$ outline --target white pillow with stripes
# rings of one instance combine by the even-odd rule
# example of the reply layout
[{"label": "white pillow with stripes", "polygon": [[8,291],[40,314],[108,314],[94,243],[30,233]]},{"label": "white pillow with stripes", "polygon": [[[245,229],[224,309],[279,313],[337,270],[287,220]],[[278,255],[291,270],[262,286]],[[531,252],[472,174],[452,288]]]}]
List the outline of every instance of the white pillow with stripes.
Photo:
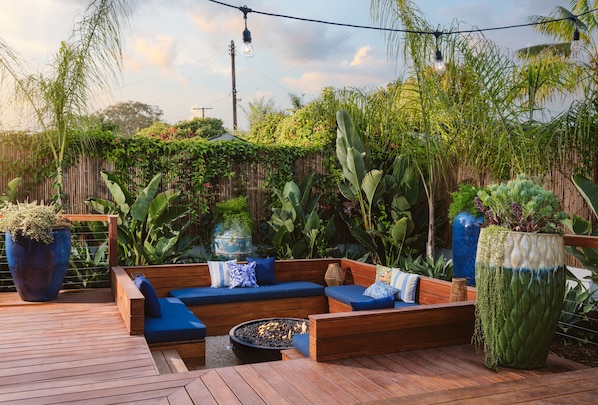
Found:
[{"label": "white pillow with stripes", "polygon": [[217,288],[228,287],[230,283],[229,271],[227,263],[231,263],[236,264],[238,260],[234,260],[226,261],[208,261],[208,265],[211,279],[211,288]]},{"label": "white pillow with stripes", "polygon": [[417,284],[419,279],[419,275],[403,272],[399,269],[393,267],[391,277],[391,281],[390,285],[398,289],[399,291],[396,295],[397,298],[407,303],[415,303],[416,292]]}]

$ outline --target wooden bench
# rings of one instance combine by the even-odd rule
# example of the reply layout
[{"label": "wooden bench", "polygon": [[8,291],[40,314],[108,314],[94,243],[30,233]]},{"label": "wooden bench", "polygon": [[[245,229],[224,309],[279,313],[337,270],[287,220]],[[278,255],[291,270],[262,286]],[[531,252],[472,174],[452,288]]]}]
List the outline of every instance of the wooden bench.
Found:
[{"label": "wooden bench", "polygon": [[[206,325],[208,336],[227,335],[233,326],[248,320],[271,317],[293,317],[310,319],[310,357],[316,360],[322,360],[469,342],[473,329],[475,288],[467,287],[467,301],[463,303],[449,303],[452,283],[421,276],[418,286],[416,298],[420,306],[396,309],[351,312],[350,306],[323,296],[189,306],[194,314]],[[160,297],[166,297],[169,291],[180,288],[209,286],[211,282],[207,263],[191,264],[125,267],[112,267],[112,284],[115,301],[131,334],[143,334],[143,297],[132,282],[131,275],[141,273],[151,282]],[[325,286],[324,276],[329,264],[337,263],[347,271],[348,277],[356,284],[367,286],[375,281],[375,266],[347,259],[304,259],[300,260],[277,260],[275,264],[276,279],[280,281],[311,281]],[[198,346],[205,357],[205,342],[173,342],[167,346],[152,347],[153,351],[175,347],[184,360],[198,357]]]}]

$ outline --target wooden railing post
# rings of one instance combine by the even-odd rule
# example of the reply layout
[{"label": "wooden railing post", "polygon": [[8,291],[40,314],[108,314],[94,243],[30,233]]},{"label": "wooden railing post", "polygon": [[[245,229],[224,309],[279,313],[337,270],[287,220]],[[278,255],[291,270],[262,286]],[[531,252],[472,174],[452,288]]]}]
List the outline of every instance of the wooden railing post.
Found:
[{"label": "wooden railing post", "polygon": [[111,268],[118,265],[118,215],[108,215],[108,242],[109,258],[108,256],[109,267]]}]

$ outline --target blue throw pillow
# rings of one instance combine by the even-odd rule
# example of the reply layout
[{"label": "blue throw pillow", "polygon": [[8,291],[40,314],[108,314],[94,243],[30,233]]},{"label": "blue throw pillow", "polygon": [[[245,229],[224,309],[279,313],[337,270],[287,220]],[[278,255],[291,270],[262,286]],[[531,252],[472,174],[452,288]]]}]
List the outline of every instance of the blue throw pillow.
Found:
[{"label": "blue throw pillow", "polygon": [[391,295],[386,297],[375,299],[368,301],[359,301],[351,302],[351,306],[353,311],[366,310],[378,309],[389,308],[394,308],[394,296]]},{"label": "blue throw pillow", "polygon": [[382,281],[377,281],[368,287],[363,293],[363,295],[371,297],[375,299],[388,297],[389,296],[394,298],[394,295],[400,290],[390,285],[389,285]]},{"label": "blue throw pillow", "polygon": [[228,288],[231,289],[238,287],[259,287],[256,281],[255,270],[256,265],[254,261],[253,263],[243,264],[235,264],[229,263],[228,266],[230,283]]},{"label": "blue throw pillow", "polygon": [[161,309],[159,301],[158,296],[154,288],[148,280],[144,277],[140,275],[137,275],[134,280],[134,283],[143,295],[145,299],[144,311],[146,316],[155,317],[161,317]]},{"label": "blue throw pillow", "polygon": [[257,284],[260,285],[273,285],[278,283],[275,277],[275,257],[261,258],[255,258],[247,257],[246,259],[248,263],[256,262],[256,269],[255,267]]}]

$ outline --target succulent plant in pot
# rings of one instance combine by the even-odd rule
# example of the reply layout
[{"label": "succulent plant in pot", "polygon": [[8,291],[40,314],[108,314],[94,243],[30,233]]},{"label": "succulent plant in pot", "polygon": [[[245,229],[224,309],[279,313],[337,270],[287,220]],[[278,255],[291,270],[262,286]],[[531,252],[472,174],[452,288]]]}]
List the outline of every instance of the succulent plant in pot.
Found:
[{"label": "succulent plant in pot", "polygon": [[6,254],[9,267],[17,291],[24,301],[49,301],[56,298],[67,270],[71,249],[70,221],[59,212],[54,205],[46,205],[34,202],[16,203],[6,203],[0,209],[0,231],[5,232]]},{"label": "succulent plant in pot", "polygon": [[565,292],[565,256],[562,221],[567,218],[566,214],[558,209],[559,203],[554,194],[524,175],[519,175],[514,179],[505,183],[489,185],[487,189],[479,191],[476,202],[485,217],[479,237],[476,258],[477,303],[476,308],[476,330],[474,341],[484,349],[487,367],[495,369],[499,366],[519,368],[537,368],[544,365],[559,318]]}]

